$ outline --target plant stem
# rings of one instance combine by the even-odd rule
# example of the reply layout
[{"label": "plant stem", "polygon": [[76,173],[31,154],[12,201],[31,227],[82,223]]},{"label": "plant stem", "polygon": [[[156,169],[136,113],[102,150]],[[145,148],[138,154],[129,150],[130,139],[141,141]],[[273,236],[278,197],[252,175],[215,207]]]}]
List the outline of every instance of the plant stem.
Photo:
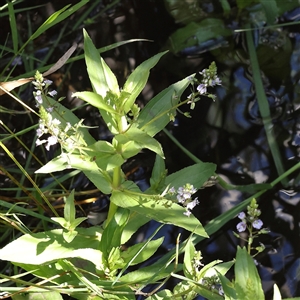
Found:
[{"label": "plant stem", "polygon": [[[118,188],[120,186],[121,182],[121,167],[115,167],[113,171],[113,186],[114,188]],[[112,202],[110,202],[110,204],[107,219],[105,223],[105,227],[107,226],[112,219],[115,214],[117,210],[118,206]]]}]

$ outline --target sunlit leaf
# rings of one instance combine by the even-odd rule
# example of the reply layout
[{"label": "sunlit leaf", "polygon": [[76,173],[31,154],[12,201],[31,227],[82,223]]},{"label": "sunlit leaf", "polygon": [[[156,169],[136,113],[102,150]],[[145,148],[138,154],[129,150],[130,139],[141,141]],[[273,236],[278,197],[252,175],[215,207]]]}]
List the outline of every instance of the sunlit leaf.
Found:
[{"label": "sunlit leaf", "polygon": [[235,289],[237,294],[237,298],[240,299],[250,300],[255,299],[264,299],[264,293],[262,287],[261,280],[260,278],[252,257],[248,254],[246,248],[242,248],[238,247],[237,251],[235,267]]},{"label": "sunlit leaf", "polygon": [[111,200],[113,202],[118,206],[120,206],[136,212],[142,216],[155,220],[162,223],[171,224],[181,227],[196,234],[204,237],[208,237],[203,227],[197,218],[192,215],[188,217],[183,214],[187,211],[183,207],[169,200],[162,198],[158,198],[157,195],[149,195],[141,193],[137,186],[135,186],[133,182],[131,183],[128,182],[124,184],[130,186],[130,190],[125,189],[119,190],[113,190]]},{"label": "sunlit leaf", "polygon": [[145,86],[148,80],[149,74],[150,69],[154,67],[162,56],[167,52],[162,52],[150,58],[139,65],[130,75],[127,79],[123,88],[124,91],[129,93],[130,96],[127,99],[125,103],[124,108],[125,113],[128,113],[136,99]]}]

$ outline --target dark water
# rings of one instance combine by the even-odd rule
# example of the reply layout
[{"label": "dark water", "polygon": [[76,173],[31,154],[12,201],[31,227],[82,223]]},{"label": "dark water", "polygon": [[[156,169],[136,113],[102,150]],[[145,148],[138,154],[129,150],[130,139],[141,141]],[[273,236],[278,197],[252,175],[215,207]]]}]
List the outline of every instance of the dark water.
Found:
[{"label": "dark water", "polygon": [[[214,103],[209,99],[202,99],[191,114],[192,118],[186,118],[179,114],[175,122],[167,127],[180,142],[202,161],[217,163],[217,173],[230,183],[240,185],[270,182],[278,177],[276,169],[267,141],[258,105],[244,33],[232,31],[244,27],[249,20],[254,22],[256,26],[265,27],[259,18],[259,7],[239,13],[234,3],[231,13],[225,16],[221,7],[213,1],[202,1],[189,16],[195,21],[213,17],[224,24],[224,32],[215,38],[209,37],[200,43],[169,53],[151,73],[149,84],[138,101],[145,103],[155,94],[183,77],[206,68],[212,61],[216,61],[218,72],[223,84],[214,91],[217,95],[217,99]],[[253,37],[262,73],[265,91],[269,105],[276,138],[285,170],[299,162],[300,154],[300,29],[300,25],[273,28],[262,28],[253,30]],[[284,298],[300,296],[300,178],[299,171],[288,177],[288,186],[278,185],[257,199],[262,211],[261,218],[270,233],[261,237],[261,241],[267,249],[257,257],[258,266],[267,300],[271,299],[274,282],[278,285]],[[93,23],[84,27],[92,34],[97,47],[105,46],[114,42],[134,38],[148,38],[154,42],[136,43],[121,47],[104,55],[110,62],[121,84],[130,67],[130,59],[136,65],[160,51],[169,47],[169,36],[184,25],[176,21],[167,10],[162,0],[126,0],[107,11]],[[227,191],[217,185],[197,192],[201,203],[195,210],[195,214],[204,225],[211,220],[252,195],[233,190]],[[205,264],[218,258],[226,261],[234,258],[239,241],[231,234],[239,220],[235,218],[210,238],[197,246],[202,252]],[[124,171],[130,179],[136,181],[142,189],[146,189],[154,158],[152,154],[144,152],[125,166]],[[158,138],[162,144],[167,158],[166,163],[170,173],[194,163],[172,144],[164,134],[159,134]],[[109,140],[111,136],[93,109],[78,111],[79,118],[84,118],[87,125],[100,127],[91,131],[95,137]],[[78,62],[71,72],[69,83],[79,90],[84,90],[90,87],[83,62]],[[162,255],[175,246],[176,236],[183,231],[171,226],[166,226],[158,235],[166,237],[159,254]],[[294,8],[287,12],[282,11],[275,23],[279,24],[300,21],[300,8]],[[108,206],[108,197],[97,194],[99,201],[85,207],[86,211],[105,213]],[[157,222],[151,222],[136,235],[136,242],[149,237],[158,226]],[[60,46],[63,52],[74,40],[80,42],[81,30],[70,34]],[[78,190],[89,190],[93,186],[81,175],[72,185]],[[50,47],[46,42],[46,46],[36,50],[36,57],[42,58]],[[89,17],[94,17],[110,1],[99,1],[99,6]],[[57,32],[49,31],[48,37],[51,42],[57,37]],[[21,130],[24,123],[20,119],[14,125]],[[62,4],[57,1],[53,1],[54,8],[60,9]],[[31,91],[26,90],[22,96],[28,99]],[[16,155],[22,160],[22,153],[16,151]],[[61,93],[65,96],[68,91],[62,89]],[[28,135],[28,145],[33,137]],[[70,101],[69,106],[77,105]],[[178,20],[184,16],[179,14]],[[17,145],[10,146],[19,149]]]}]

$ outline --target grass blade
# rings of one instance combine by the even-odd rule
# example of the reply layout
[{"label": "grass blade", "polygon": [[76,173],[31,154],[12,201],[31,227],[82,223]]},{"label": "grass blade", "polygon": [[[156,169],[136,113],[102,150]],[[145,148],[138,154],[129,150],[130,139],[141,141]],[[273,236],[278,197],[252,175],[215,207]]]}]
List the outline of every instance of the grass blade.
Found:
[{"label": "grass blade", "polygon": [[[256,92],[259,109],[261,115],[265,130],[270,150],[277,170],[278,175],[282,175],[284,173],[284,169],[282,161],[281,156],[274,132],[274,127],[272,121],[269,105],[264,89],[260,71],[258,60],[255,49],[254,45],[251,31],[246,31],[246,37],[247,43],[253,75],[253,79]],[[282,178],[282,184],[287,187],[288,182],[286,178]]]},{"label": "grass blade", "polygon": [[12,2],[8,2],[8,6],[9,18],[10,25],[12,37],[13,47],[14,53],[17,53],[18,49],[18,31],[16,23],[14,7]]}]

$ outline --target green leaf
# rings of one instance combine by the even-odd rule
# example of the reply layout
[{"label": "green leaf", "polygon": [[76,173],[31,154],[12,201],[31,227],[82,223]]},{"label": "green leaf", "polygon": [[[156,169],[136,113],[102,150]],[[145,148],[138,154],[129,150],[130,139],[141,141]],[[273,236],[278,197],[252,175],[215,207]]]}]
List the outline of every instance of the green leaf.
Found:
[{"label": "green leaf", "polygon": [[165,164],[164,160],[161,156],[157,155],[156,156],[156,157],[150,180],[151,190],[153,192],[160,193],[163,188],[165,184],[165,180],[167,172],[167,171],[165,168]]},{"label": "green leaf", "polygon": [[[111,198],[111,201],[117,205],[129,209],[147,217],[148,218],[153,219],[159,222],[168,224],[172,224],[176,226],[182,227],[196,234],[204,237],[208,237],[203,227],[199,221],[192,214],[188,217],[184,215],[185,209],[178,204],[174,203],[170,200],[160,197],[157,195],[151,195],[143,194],[133,182],[125,182],[122,190],[113,190]],[[130,187],[130,190],[126,189]]]},{"label": "green leaf", "polygon": [[120,207],[118,207],[118,208],[112,219],[107,225],[104,230],[102,234],[102,237],[100,243],[100,248],[102,251],[105,259],[107,259],[110,253],[113,248],[119,248],[121,245],[121,238],[124,226],[127,224],[129,216],[129,211]]},{"label": "green leaf", "polygon": [[121,240],[121,244],[125,244],[137,230],[138,229],[145,224],[150,221],[150,219],[144,216],[142,216],[134,211],[131,211],[128,222],[125,226],[123,231],[122,234]]},{"label": "green leaf", "polygon": [[64,258],[80,258],[91,262],[95,265],[97,269],[102,269],[102,253],[98,250],[99,246],[100,234],[95,226],[91,235],[88,235],[88,231],[81,228],[77,228],[78,234],[70,243],[66,243],[64,237],[62,228],[30,235],[28,234],[24,235],[10,243],[0,250],[0,254],[1,260],[6,260],[18,264],[26,264],[37,265],[48,264]]},{"label": "green leaf", "polygon": [[194,279],[194,277],[193,275],[195,272],[193,265],[193,260],[196,250],[193,244],[191,239],[188,239],[188,240],[185,247],[184,256],[184,260],[183,269],[185,277],[189,278],[190,279]]},{"label": "green leaf", "polygon": [[232,36],[232,31],[226,27],[223,20],[214,18],[206,18],[200,22],[192,22],[184,27],[177,30],[170,36],[170,47],[174,53],[178,53],[186,48],[204,45],[205,42],[215,39],[217,45],[218,39],[222,42],[222,38],[228,36]]},{"label": "green leaf", "polygon": [[66,218],[58,217],[52,217],[51,219],[56,222],[62,227],[64,228],[68,228],[69,223],[64,219]]},{"label": "green leaf", "polygon": [[125,103],[124,108],[125,113],[129,112],[137,97],[141,92],[145,86],[148,80],[149,74],[150,69],[154,67],[162,56],[168,51],[164,52],[158,53],[158,54],[150,58],[139,65],[130,75],[126,81],[124,86],[123,89],[124,91],[130,94]]},{"label": "green leaf", "polygon": [[104,110],[114,115],[117,113],[116,110],[114,110],[112,106],[105,103],[104,98],[99,94],[92,92],[87,91],[83,92],[79,92],[73,93],[72,97],[77,97],[85,101],[91,105],[99,109]]},{"label": "green leaf", "polygon": [[155,294],[146,298],[146,300],[159,300],[172,299],[173,294],[172,293],[170,290],[165,289],[163,290],[162,290]]},{"label": "green leaf", "polygon": [[142,267],[137,270],[128,273],[120,278],[120,282],[129,283],[129,284],[140,283],[145,283],[149,284],[149,282],[156,282],[170,275],[171,272],[174,271],[174,265],[170,265],[166,266],[165,264],[157,264],[149,266],[142,268]]},{"label": "green leaf", "polygon": [[236,258],[235,269],[234,267],[235,273],[235,289],[237,294],[237,298],[240,299],[250,300],[257,299],[264,299],[264,293],[262,287],[261,280],[260,278],[252,257],[248,254],[246,248],[241,248],[238,246]]},{"label": "green leaf", "polygon": [[167,176],[165,182],[166,186],[174,186],[176,190],[177,189],[187,183],[191,184],[196,188],[198,189],[202,187],[202,186],[209,178],[215,174],[216,166],[215,164],[211,163],[206,163],[200,162],[198,163],[193,165],[182,169],[180,171],[170,174],[172,175]]},{"label": "green leaf", "polygon": [[97,141],[96,143],[87,147],[86,146],[86,151],[87,159],[94,160],[97,166],[97,167],[107,171],[113,169],[122,165],[124,161],[121,154],[117,152],[113,145],[108,142],[104,141]]},{"label": "green leaf", "polygon": [[224,292],[225,300],[238,300],[235,289],[234,290],[234,286],[230,281],[230,280],[223,275],[217,271],[218,276],[219,278]]},{"label": "green leaf", "polygon": [[68,166],[68,161],[65,156],[58,156],[50,161],[44,165],[39,169],[35,171],[35,173],[42,174],[48,174],[54,172],[62,171],[69,167]]},{"label": "green leaf", "polygon": [[131,126],[137,127],[146,132],[148,135],[153,136],[163,129],[170,121],[176,114],[176,107],[179,101],[182,94],[187,87],[190,83],[189,77],[188,77],[170,86],[161,92],[156,96],[142,109],[136,122]]},{"label": "green leaf", "polygon": [[50,28],[59,23],[68,17],[73,14],[79,9],[86,4],[90,0],[83,0],[71,7],[68,5],[63,8],[60,10],[52,14],[39,28],[33,33],[28,41],[35,39],[40,35]]},{"label": "green leaf", "polygon": [[87,217],[78,217],[80,218],[76,218],[70,225],[70,229],[72,229],[72,230],[76,228],[84,221],[88,219]]},{"label": "green leaf", "polygon": [[75,210],[74,195],[74,188],[69,195],[67,196],[69,197],[64,197],[65,206],[64,207],[64,217],[66,221],[70,224],[75,220],[75,216],[76,212]]},{"label": "green leaf", "polygon": [[63,232],[63,236],[66,242],[68,243],[72,242],[77,235],[79,233],[75,230],[71,230],[73,231],[65,231]]},{"label": "green leaf", "polygon": [[[46,291],[45,289],[45,292],[31,292],[27,294],[22,294],[22,297],[24,297],[19,299],[22,300],[42,300],[63,300],[63,299],[62,295],[58,292],[54,291]],[[13,297],[14,300],[19,300],[17,298]]]},{"label": "green leaf", "polygon": [[198,293],[200,295],[204,297],[205,299],[210,300],[224,300],[223,296],[221,296],[215,292],[212,291],[199,285],[197,286],[195,286],[194,291]]},{"label": "green leaf", "polygon": [[[110,176],[107,172],[102,170],[97,164],[98,163],[103,164],[104,168],[110,160],[107,161],[99,159],[97,161],[84,160],[80,154],[72,154],[74,153],[66,155],[60,155],[59,157],[55,158],[39,169],[34,173],[45,173],[45,174],[54,172],[58,171],[62,171],[68,168],[74,168],[83,171],[84,173],[99,190],[106,194],[110,194],[111,190],[111,184],[112,180]],[[97,153],[98,157],[101,156],[101,153]]]},{"label": "green leaf", "polygon": [[156,153],[164,159],[163,151],[161,146],[159,142],[146,133],[141,130],[137,128],[131,127],[129,130],[121,134],[116,135],[114,138],[118,143],[121,147],[122,151],[122,155],[124,159],[130,158],[138,153],[143,149],[146,148]]},{"label": "green leaf", "polygon": [[266,15],[267,21],[267,25],[273,25],[275,22],[278,16],[278,9],[277,5],[276,0],[260,0],[260,2],[264,11],[264,12]]},{"label": "green leaf", "polygon": [[85,170],[83,171],[84,173],[87,177],[99,190],[105,194],[110,194],[112,190],[112,176],[107,172],[105,172],[98,168],[97,170],[93,169],[89,170]]},{"label": "green leaf", "polygon": [[115,95],[119,95],[119,88],[117,80],[115,76],[111,70],[107,65],[103,59],[99,54],[91,39],[85,29],[83,29],[84,41],[85,60],[86,62],[88,74],[92,84],[94,90],[97,94],[101,95],[103,99],[104,99],[108,91],[112,91]]},{"label": "green leaf", "polygon": [[[145,261],[153,255],[157,250],[162,243],[164,239],[163,237],[158,239],[141,243],[136,244],[130,247],[126,250],[121,253],[121,257],[122,257],[125,263],[127,263],[131,261],[130,266],[138,264]],[[133,262],[131,260],[134,258]]]}]

